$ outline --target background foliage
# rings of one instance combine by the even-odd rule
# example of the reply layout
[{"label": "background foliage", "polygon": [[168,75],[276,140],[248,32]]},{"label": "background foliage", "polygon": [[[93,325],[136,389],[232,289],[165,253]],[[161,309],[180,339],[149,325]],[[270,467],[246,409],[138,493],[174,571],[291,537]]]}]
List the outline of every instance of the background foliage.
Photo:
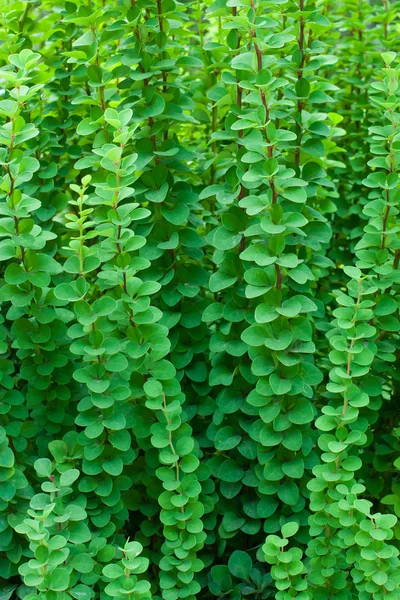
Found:
[{"label": "background foliage", "polygon": [[400,248],[400,180],[399,3],[388,0],[185,0],[27,0],[2,0],[0,30],[0,304],[0,599],[53,600],[170,600],[218,597],[288,600],[398,600],[400,592],[400,429],[398,420]]}]

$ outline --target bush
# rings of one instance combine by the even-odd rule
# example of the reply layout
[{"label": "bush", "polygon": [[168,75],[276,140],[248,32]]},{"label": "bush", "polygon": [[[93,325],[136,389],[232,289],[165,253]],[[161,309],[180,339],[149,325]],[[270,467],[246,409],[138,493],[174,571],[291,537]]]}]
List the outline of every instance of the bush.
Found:
[{"label": "bush", "polygon": [[0,599],[85,600],[170,600],[218,597],[288,600],[398,600],[400,592],[400,510],[398,396],[400,257],[400,110],[397,2],[302,0],[123,0],[107,1],[14,0],[2,3],[0,133],[1,388],[0,419]]}]

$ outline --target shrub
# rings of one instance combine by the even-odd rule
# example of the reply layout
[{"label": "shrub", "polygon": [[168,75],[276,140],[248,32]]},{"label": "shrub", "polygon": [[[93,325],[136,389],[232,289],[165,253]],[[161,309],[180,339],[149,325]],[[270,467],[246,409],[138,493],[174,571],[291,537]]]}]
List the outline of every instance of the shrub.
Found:
[{"label": "shrub", "polygon": [[52,600],[242,598],[289,600],[397,600],[400,587],[400,536],[399,437],[397,401],[399,337],[400,231],[398,2],[302,0],[209,0],[21,1],[2,3],[0,74],[3,88],[0,103],[1,418],[0,423],[0,599]]}]

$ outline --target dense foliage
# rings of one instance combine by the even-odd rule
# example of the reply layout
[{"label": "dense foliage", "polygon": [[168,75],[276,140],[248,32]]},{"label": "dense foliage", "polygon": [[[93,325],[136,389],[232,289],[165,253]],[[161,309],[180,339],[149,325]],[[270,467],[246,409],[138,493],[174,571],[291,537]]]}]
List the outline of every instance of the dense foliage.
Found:
[{"label": "dense foliage", "polygon": [[400,119],[399,2],[386,0],[23,0],[0,0],[0,600],[170,600],[204,598],[300,600],[400,600],[400,432],[398,403],[400,336]]}]

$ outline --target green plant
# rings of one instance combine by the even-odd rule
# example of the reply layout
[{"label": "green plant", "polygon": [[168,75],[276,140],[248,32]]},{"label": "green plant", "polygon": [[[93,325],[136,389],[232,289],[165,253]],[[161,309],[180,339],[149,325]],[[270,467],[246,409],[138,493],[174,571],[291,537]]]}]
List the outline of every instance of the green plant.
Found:
[{"label": "green plant", "polygon": [[400,581],[400,512],[398,395],[400,246],[398,2],[305,0],[118,0],[112,4],[101,0],[5,0],[0,5],[0,320],[0,600],[210,599],[398,600]]}]

